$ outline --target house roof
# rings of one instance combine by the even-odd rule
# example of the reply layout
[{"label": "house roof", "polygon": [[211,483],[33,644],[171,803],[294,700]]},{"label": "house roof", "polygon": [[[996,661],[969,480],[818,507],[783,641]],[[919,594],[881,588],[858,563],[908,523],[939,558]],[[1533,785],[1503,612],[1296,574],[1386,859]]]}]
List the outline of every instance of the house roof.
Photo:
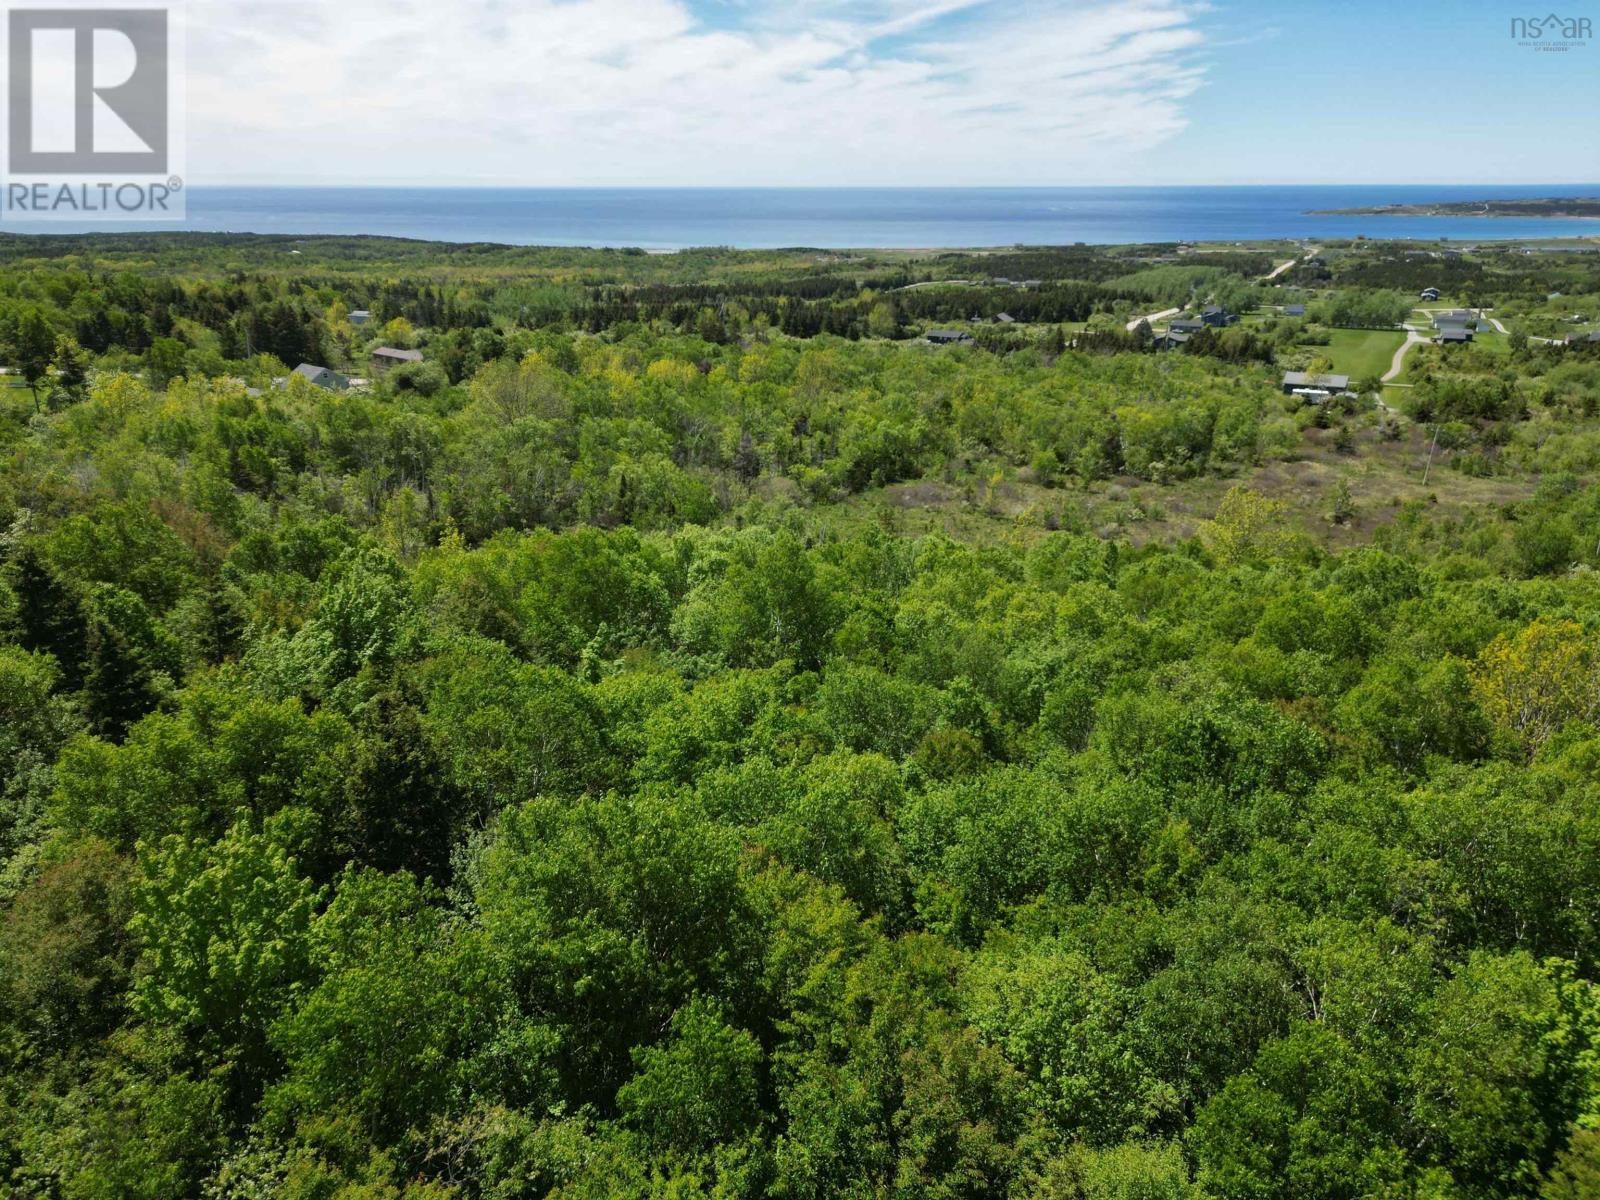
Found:
[{"label": "house roof", "polygon": [[1192,319],[1173,320],[1169,324],[1169,330],[1177,332],[1197,332],[1205,326],[1203,321]]},{"label": "house roof", "polygon": [[324,382],[331,382],[338,386],[344,386],[348,384],[348,377],[327,367],[308,363],[301,363],[293,369],[292,374],[300,376],[319,386]]},{"label": "house roof", "polygon": [[936,341],[946,341],[971,340],[971,335],[963,331],[945,330],[929,330],[926,335],[929,340]]},{"label": "house roof", "polygon": [[400,349],[389,347],[377,347],[371,353],[373,357],[391,358],[398,361],[413,362],[419,362],[423,360],[421,351]]},{"label": "house roof", "polygon": [[1012,315],[1007,312],[1001,312],[995,317],[996,321],[1003,323],[1014,323],[1016,319]]},{"label": "house roof", "polygon": [[1313,376],[1304,372],[1291,371],[1284,373],[1282,385],[1286,387],[1322,389],[1332,391],[1348,390],[1350,381],[1348,375],[1336,374],[1321,374]]},{"label": "house roof", "polygon": [[1284,311],[1286,315],[1293,315],[1297,316],[1305,314],[1306,309],[1304,304],[1289,304],[1284,307]]},{"label": "house roof", "polygon": [[1472,333],[1464,328],[1451,327],[1441,330],[1439,337],[1440,342],[1463,342],[1472,340]]}]

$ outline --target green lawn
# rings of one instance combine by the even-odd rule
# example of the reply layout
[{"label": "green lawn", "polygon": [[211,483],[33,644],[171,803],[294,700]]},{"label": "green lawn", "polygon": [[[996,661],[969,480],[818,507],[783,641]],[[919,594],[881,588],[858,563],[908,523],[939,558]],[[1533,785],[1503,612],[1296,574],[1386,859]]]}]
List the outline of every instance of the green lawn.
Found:
[{"label": "green lawn", "polygon": [[1394,353],[1405,340],[1404,332],[1381,330],[1337,329],[1332,332],[1329,346],[1317,348],[1317,353],[1330,359],[1335,373],[1346,374],[1355,380],[1370,374],[1380,376],[1387,372]]}]

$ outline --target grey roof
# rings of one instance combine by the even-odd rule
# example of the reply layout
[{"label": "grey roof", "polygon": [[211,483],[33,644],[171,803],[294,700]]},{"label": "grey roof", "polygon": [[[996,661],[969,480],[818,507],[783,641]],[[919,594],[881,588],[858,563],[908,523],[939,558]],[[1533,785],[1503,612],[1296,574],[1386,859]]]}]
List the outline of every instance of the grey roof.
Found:
[{"label": "grey roof", "polygon": [[1439,342],[1464,342],[1472,340],[1472,332],[1464,328],[1450,327],[1441,330],[1438,338]]},{"label": "grey roof", "polygon": [[1348,390],[1350,381],[1348,375],[1336,374],[1322,374],[1311,376],[1304,372],[1290,371],[1284,374],[1282,382],[1283,387],[1318,389],[1332,391]]},{"label": "grey roof", "polygon": [[345,388],[349,381],[348,377],[327,367],[308,363],[302,363],[294,368],[292,374],[300,376],[317,386],[333,388]]},{"label": "grey roof", "polygon": [[1306,313],[1306,308],[1304,304],[1289,304],[1284,307],[1284,314],[1294,316],[1302,316]]},{"label": "grey roof", "polygon": [[972,341],[971,335],[963,331],[945,330],[931,330],[925,335],[928,340],[934,342],[945,342]]},{"label": "grey roof", "polygon": [[421,352],[414,350],[398,349],[390,347],[378,347],[371,351],[372,356],[392,359],[405,362],[419,362],[424,360]]},{"label": "grey roof", "polygon": [[1001,312],[995,318],[997,322],[1004,323],[1014,323],[1016,319],[1012,315],[1007,312]]},{"label": "grey roof", "polygon": [[1177,332],[1197,332],[1205,327],[1203,321],[1192,319],[1172,320],[1168,325],[1169,330]]}]

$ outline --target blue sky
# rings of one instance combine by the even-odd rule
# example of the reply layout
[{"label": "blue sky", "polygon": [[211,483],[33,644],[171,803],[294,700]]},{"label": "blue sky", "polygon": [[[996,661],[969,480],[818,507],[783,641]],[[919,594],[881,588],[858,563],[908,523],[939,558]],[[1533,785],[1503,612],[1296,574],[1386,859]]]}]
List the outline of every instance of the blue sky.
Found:
[{"label": "blue sky", "polygon": [[[189,0],[189,172],[199,182],[587,185],[1020,185],[1323,182],[1590,182],[1600,180],[1600,142],[1591,125],[1600,102],[1600,41],[1557,54],[1520,47],[1510,33],[1511,5],[1480,0],[1412,0],[1411,4],[1153,0],[797,0],[342,0]],[[1570,9],[1600,26],[1600,0]]]}]

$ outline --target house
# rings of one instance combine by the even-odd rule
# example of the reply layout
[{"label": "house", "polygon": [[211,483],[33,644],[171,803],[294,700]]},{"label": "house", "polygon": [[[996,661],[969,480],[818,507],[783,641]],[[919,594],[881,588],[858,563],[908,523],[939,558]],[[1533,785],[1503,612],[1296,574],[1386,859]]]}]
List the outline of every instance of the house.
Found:
[{"label": "house", "polygon": [[1224,327],[1237,322],[1238,316],[1217,305],[1208,305],[1202,310],[1200,320],[1206,325],[1216,327]]},{"label": "house", "polygon": [[1194,319],[1178,319],[1170,322],[1168,327],[1169,331],[1190,334],[1196,333],[1206,327],[1206,323],[1202,320]]},{"label": "house", "polygon": [[420,351],[400,349],[389,347],[378,347],[371,352],[371,360],[374,373],[380,373],[398,365],[423,362],[423,356]]},{"label": "house", "polygon": [[[313,385],[326,390],[345,390],[349,384],[349,377],[324,366],[306,363],[301,363],[290,373],[305,379]],[[282,383],[288,383],[285,378]]]},{"label": "house", "polygon": [[1473,331],[1464,327],[1449,326],[1441,328],[1439,333],[1435,340],[1437,344],[1456,344],[1472,342],[1474,335]]},{"label": "house", "polygon": [[366,310],[353,310],[348,313],[348,319],[353,325],[360,326],[365,324],[369,321],[371,316],[370,311]]},{"label": "house", "polygon": [[1476,314],[1466,310],[1447,310],[1434,315],[1433,323],[1436,330],[1459,329],[1475,328],[1478,322]]},{"label": "house", "polygon": [[1347,392],[1351,390],[1349,376],[1340,374],[1321,374],[1313,376],[1303,372],[1291,371],[1285,373],[1281,382],[1281,387],[1284,394],[1302,395],[1311,398],[1319,398],[1332,394]]},{"label": "house", "polygon": [[1600,344],[1600,330],[1592,330],[1586,333],[1569,333],[1564,340],[1566,345],[1589,344]]},{"label": "house", "polygon": [[1301,317],[1305,316],[1306,308],[1304,304],[1297,303],[1284,306],[1283,310],[1284,316],[1295,317]]},{"label": "house", "polygon": [[1015,323],[1016,319],[1010,314],[1006,312],[1001,312],[995,318],[996,323],[1005,324]]},{"label": "house", "polygon": [[1419,297],[1424,301],[1437,301],[1440,297],[1439,289],[1433,287],[1429,287],[1422,290]]},{"label": "house", "polygon": [[345,390],[349,383],[348,377],[323,366],[306,363],[302,363],[295,368],[292,374],[303,378],[315,386],[328,390]]},{"label": "house", "polygon": [[1159,352],[1178,349],[1182,348],[1190,339],[1190,333],[1168,331],[1154,335],[1151,342],[1153,349]]},{"label": "house", "polygon": [[937,345],[958,344],[970,344],[973,340],[970,334],[963,331],[945,330],[930,330],[925,336],[930,343]]}]

